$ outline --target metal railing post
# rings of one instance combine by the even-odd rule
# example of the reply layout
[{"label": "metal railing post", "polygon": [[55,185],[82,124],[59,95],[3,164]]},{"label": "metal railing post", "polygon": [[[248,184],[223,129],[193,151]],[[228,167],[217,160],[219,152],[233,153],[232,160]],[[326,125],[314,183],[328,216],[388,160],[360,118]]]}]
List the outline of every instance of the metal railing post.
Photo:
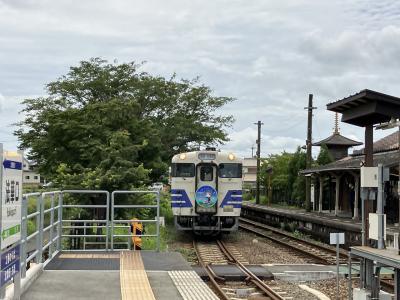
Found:
[{"label": "metal railing post", "polygon": [[35,260],[36,263],[40,263],[41,261],[41,253],[39,249],[41,248],[40,239],[40,231],[41,215],[41,211],[40,206],[41,208],[41,203],[40,198],[41,200],[41,196],[40,193],[37,197],[36,195],[36,212],[38,212],[38,214],[36,216],[36,221],[35,228],[38,233],[36,237],[36,248],[38,252],[37,252]]},{"label": "metal railing post", "polygon": [[50,244],[49,249],[49,258],[51,259],[53,256],[53,248],[54,228],[53,229],[54,221],[54,194],[51,194],[50,201],[51,199],[50,209],[51,207],[50,216],[50,221],[49,240]]},{"label": "metal railing post", "polygon": [[26,274],[27,250],[26,252],[27,246],[27,235],[28,237],[27,228],[27,217],[28,213],[27,208],[27,197],[22,196],[21,207],[22,212],[21,237],[21,242],[20,246],[22,263],[21,272],[21,278],[25,278]]},{"label": "metal railing post", "polygon": [[57,250],[60,251],[62,250],[62,234],[63,230],[62,228],[63,220],[62,216],[63,210],[62,208],[63,204],[63,194],[61,191],[58,195],[58,207],[59,205],[58,212],[58,225],[57,229],[58,231]]},{"label": "metal railing post", "polygon": [[43,261],[43,244],[44,236],[43,238],[44,232],[43,233],[44,223],[44,207],[43,194],[40,194],[39,199],[39,209],[40,215],[39,213],[40,219],[40,220],[38,232],[38,243],[39,245],[37,249],[38,251],[38,256],[39,258],[38,263],[42,263]]},{"label": "metal railing post", "polygon": [[160,192],[158,192],[156,196],[157,198],[157,222],[156,226],[157,244],[157,251],[160,251]]},{"label": "metal railing post", "polygon": [[114,249],[114,199],[115,191],[113,191],[111,195],[111,216],[110,220],[111,224],[111,233],[110,235],[111,243],[110,247],[112,252]]},{"label": "metal railing post", "polygon": [[110,230],[109,232],[110,220],[110,194],[107,190],[106,199],[107,206],[106,209],[106,251],[109,251],[110,247],[109,246],[109,236]]},{"label": "metal railing post", "polygon": [[84,224],[84,229],[83,227],[84,231],[83,244],[83,250],[86,250],[86,223],[87,225],[86,221],[82,224]]}]

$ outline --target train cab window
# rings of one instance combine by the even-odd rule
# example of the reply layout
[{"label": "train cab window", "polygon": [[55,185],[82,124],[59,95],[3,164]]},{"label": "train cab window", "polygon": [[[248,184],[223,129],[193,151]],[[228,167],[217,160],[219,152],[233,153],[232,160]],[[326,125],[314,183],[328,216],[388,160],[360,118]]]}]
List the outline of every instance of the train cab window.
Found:
[{"label": "train cab window", "polygon": [[194,177],[195,175],[195,165],[191,163],[173,163],[172,165],[171,176],[174,177]]},{"label": "train cab window", "polygon": [[219,165],[219,177],[222,178],[241,178],[242,176],[242,164],[232,163],[223,163]]},{"label": "train cab window", "polygon": [[203,181],[212,181],[213,179],[213,167],[211,166],[201,166],[200,171],[200,180]]}]

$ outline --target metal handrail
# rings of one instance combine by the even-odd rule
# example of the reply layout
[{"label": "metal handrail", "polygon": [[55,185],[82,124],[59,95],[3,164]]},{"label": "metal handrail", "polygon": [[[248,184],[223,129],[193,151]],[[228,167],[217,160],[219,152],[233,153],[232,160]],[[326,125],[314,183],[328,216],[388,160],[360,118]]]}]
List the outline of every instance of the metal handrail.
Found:
[{"label": "metal handrail", "polygon": [[[42,263],[46,265],[61,251],[82,251],[82,249],[75,250],[71,249],[62,249],[62,239],[80,238],[84,238],[84,251],[87,245],[105,245],[104,249],[89,249],[92,251],[114,250],[114,245],[126,245],[129,249],[130,241],[129,237],[137,237],[135,236],[157,238],[157,251],[159,251],[160,245],[160,206],[160,196],[158,191],[115,191],[111,193],[111,198],[109,191],[99,190],[56,190],[58,191],[28,193],[23,195],[21,203],[21,239],[20,243],[21,247],[21,278],[26,277],[26,272],[27,264],[33,260],[37,263]],[[132,220],[114,220],[114,209],[131,208],[135,209],[144,208],[156,209],[157,215],[156,219],[137,220],[138,222],[149,223],[156,223],[156,234],[145,234],[141,235],[131,234],[114,234],[114,228],[129,228],[129,225],[120,225],[132,222]],[[63,209],[68,209],[70,208],[106,208],[106,218],[95,220],[68,220],[63,218]],[[114,205],[115,196],[119,194],[156,194],[156,204],[152,205],[145,204],[143,205],[129,204],[123,205]],[[103,194],[106,195],[105,204],[94,205],[80,204],[63,204],[64,194]],[[105,234],[88,234],[86,229],[93,228],[105,228]],[[83,229],[85,234],[64,234],[63,229]],[[35,210],[28,213],[28,202],[32,200],[36,201]],[[35,230],[28,235],[28,223],[34,219]],[[85,241],[88,238],[105,238],[104,242]],[[114,237],[119,237],[128,238],[128,242],[114,241]],[[45,261],[43,255],[47,250],[49,254]],[[35,246],[30,244],[35,240]],[[84,225],[76,224],[77,223],[84,223]],[[45,205],[50,207],[45,209]]]},{"label": "metal handrail", "polygon": [[[145,208],[156,209],[156,220],[151,220],[147,219],[141,220],[135,220],[135,222],[147,222],[151,221],[156,223],[156,235],[140,235],[141,237],[156,237],[156,250],[159,251],[160,249],[160,233],[159,235],[160,230],[159,225],[160,227],[160,195],[159,191],[148,191],[138,190],[124,191],[119,190],[111,192],[111,250],[114,250],[114,237],[128,237],[128,242],[130,237],[134,237],[139,235],[133,234],[122,234],[120,235],[114,234],[114,223],[129,223],[133,220],[114,220],[114,212],[116,208],[131,208],[140,209]],[[130,195],[139,194],[154,194],[156,197],[156,205],[146,205],[148,204],[138,205],[127,204],[121,205],[122,204],[115,205],[115,197],[119,194],[132,194]]]}]

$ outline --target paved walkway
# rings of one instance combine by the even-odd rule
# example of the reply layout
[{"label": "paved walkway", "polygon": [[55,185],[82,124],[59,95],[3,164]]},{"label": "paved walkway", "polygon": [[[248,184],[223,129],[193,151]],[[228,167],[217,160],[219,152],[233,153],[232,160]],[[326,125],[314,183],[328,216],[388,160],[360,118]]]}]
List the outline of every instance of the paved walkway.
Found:
[{"label": "paved walkway", "polygon": [[120,253],[116,252],[90,253],[86,252],[74,253],[62,253],[56,256],[45,268],[44,272],[34,283],[22,297],[22,300],[68,300],[73,299],[98,300],[102,299],[113,300],[137,300],[166,300],[175,299],[179,300],[194,299],[218,299],[210,289],[192,269],[179,253],[162,253],[143,251],[124,251]]}]

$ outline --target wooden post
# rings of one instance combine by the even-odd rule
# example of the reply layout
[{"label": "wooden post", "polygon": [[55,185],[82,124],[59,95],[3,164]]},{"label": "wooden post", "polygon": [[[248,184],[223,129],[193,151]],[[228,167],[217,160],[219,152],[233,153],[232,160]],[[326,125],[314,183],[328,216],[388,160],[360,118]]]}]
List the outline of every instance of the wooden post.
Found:
[{"label": "wooden post", "polygon": [[257,149],[257,154],[256,152],[257,158],[257,170],[256,189],[256,204],[260,204],[260,157],[261,135],[261,125],[263,125],[264,124],[260,121],[256,122],[258,123],[255,123],[258,127]]},{"label": "wooden post", "polygon": [[360,181],[360,177],[358,174],[354,174],[356,175],[353,175],[355,179],[355,185],[354,190],[355,194],[354,201],[354,208],[353,219],[355,220],[359,220],[359,211],[358,213],[359,207],[358,208],[359,198],[359,191]]},{"label": "wooden post", "polygon": [[319,208],[318,210],[321,214],[322,212],[323,195],[323,180],[325,178],[321,175],[319,177],[320,188],[319,186]]},{"label": "wooden post", "polygon": [[[311,168],[312,152],[312,118],[313,114],[312,113],[313,109],[316,109],[316,107],[313,107],[313,95],[309,93],[309,98],[308,107],[304,108],[308,110],[307,136],[306,145],[306,168],[309,169]],[[306,195],[305,208],[308,213],[311,209],[311,178],[310,176],[306,176]]]},{"label": "wooden post", "polygon": [[340,183],[341,175],[335,175],[336,180],[336,184],[335,203],[335,216],[339,215],[338,214],[339,208],[339,199],[340,187]]}]

